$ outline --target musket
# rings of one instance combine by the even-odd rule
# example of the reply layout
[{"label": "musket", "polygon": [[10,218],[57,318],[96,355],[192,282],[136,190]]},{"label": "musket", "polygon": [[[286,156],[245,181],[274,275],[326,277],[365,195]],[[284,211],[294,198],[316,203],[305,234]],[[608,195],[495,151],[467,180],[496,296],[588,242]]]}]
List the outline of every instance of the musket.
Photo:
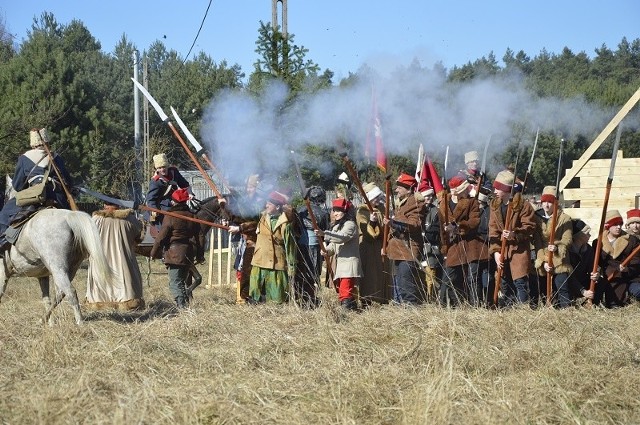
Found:
[{"label": "musket", "polygon": [[48,156],[51,166],[54,170],[62,187],[71,209],[75,211],[79,210],[75,201],[69,190],[66,185],[65,180],[60,171],[55,163],[54,158],[43,136],[38,129],[38,134],[42,142],[42,145]]},{"label": "musket", "polygon": [[[304,199],[306,208],[314,230],[321,231],[319,227],[314,213],[312,209],[309,197],[305,196],[306,192],[306,188],[297,159],[293,150],[291,152],[295,167],[298,179]],[[333,285],[334,279],[334,273],[331,264],[331,260],[327,252],[323,240],[319,244],[321,252],[324,259],[328,275],[330,279],[330,285],[325,282],[325,286]]]},{"label": "musket", "polygon": [[388,241],[390,229],[389,218],[390,220],[390,208],[391,188],[391,184],[390,180],[391,176],[389,173],[385,178],[385,215],[384,213],[385,223],[383,229],[383,235],[382,256],[386,257],[387,253],[386,252]]},{"label": "musket", "polygon": [[142,93],[159,115],[162,121],[168,125],[196,167],[200,172],[205,180],[221,202],[224,198],[209,175],[203,168],[188,146],[182,138],[173,124],[157,102],[144,87],[139,82],[132,78],[131,79],[135,85]]},{"label": "musket", "polygon": [[165,215],[180,219],[207,225],[213,227],[222,229],[228,231],[230,227],[211,222],[196,218],[186,216],[169,211],[165,211],[144,205],[137,206],[139,210],[143,210]]},{"label": "musket", "polygon": [[224,177],[211,161],[208,156],[204,149],[200,144],[195,137],[190,131],[182,120],[175,109],[171,105],[170,107],[173,115],[178,125],[181,129],[185,135],[196,151],[196,153],[200,155],[210,168],[216,175],[225,186],[230,187],[229,183],[228,183]]},{"label": "musket", "polygon": [[[549,241],[549,245],[556,245],[555,240],[559,199],[559,187],[562,163],[564,138],[561,138],[560,143],[560,152],[558,160],[558,165],[555,189],[555,197],[550,226]],[[547,257],[547,263],[551,269],[547,271],[546,282],[547,299],[546,303],[548,307],[552,307],[552,292],[553,288],[552,284],[553,280],[553,252],[548,250]]]},{"label": "musket", "polygon": [[478,198],[480,192],[480,188],[481,188],[485,178],[486,168],[486,160],[489,146],[491,141],[492,135],[490,135],[485,145],[483,153],[483,158],[482,158],[480,174],[477,182],[476,191],[475,197]]},{"label": "musket", "polygon": [[[618,125],[616,136],[614,144],[609,174],[607,180],[605,191],[605,195],[603,203],[603,207],[601,215],[600,223],[594,256],[594,261],[590,286],[590,291],[594,293],[597,279],[592,279],[598,271],[600,256],[602,248],[602,240],[604,231],[604,227],[612,183],[615,169],[615,165],[621,136],[621,126]],[[592,299],[588,299],[586,306],[591,309],[593,303]]]},{"label": "musket", "polygon": [[371,203],[367,197],[361,182],[353,165],[351,161],[346,153],[339,154],[340,155],[354,183],[360,194],[363,198],[370,213],[374,213],[374,209]]},{"label": "musket", "polygon": [[[526,186],[527,181],[529,176],[531,172],[533,162],[538,142],[539,132],[539,127],[537,130],[531,157],[524,177],[523,182],[523,188],[522,192],[524,195],[524,189]],[[557,184],[556,187],[556,191],[557,191],[559,187]]]},{"label": "musket", "polygon": [[[498,307],[498,298],[504,266],[505,266],[505,258],[507,239],[501,235],[501,243],[500,256],[502,264],[502,267],[497,267],[496,274],[496,279],[494,287],[494,292],[493,296],[494,306]],[[520,152],[518,148],[518,152],[514,168],[514,182],[511,191],[508,205],[506,210],[503,231],[510,231],[510,227],[512,219],[512,210],[514,191],[516,185],[517,167]]]}]

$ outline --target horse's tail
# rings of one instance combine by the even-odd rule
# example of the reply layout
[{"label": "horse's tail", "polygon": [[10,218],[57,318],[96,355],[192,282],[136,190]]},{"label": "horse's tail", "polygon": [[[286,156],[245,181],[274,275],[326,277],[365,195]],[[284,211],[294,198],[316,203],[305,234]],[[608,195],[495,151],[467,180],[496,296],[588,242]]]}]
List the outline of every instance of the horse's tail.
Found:
[{"label": "horse's tail", "polygon": [[103,249],[98,229],[89,215],[83,212],[75,211],[73,213],[66,216],[66,220],[73,233],[76,243],[79,243],[82,249],[89,257],[92,263],[92,271],[96,274],[96,278],[103,282],[112,282],[114,274],[108,263],[106,256]]}]

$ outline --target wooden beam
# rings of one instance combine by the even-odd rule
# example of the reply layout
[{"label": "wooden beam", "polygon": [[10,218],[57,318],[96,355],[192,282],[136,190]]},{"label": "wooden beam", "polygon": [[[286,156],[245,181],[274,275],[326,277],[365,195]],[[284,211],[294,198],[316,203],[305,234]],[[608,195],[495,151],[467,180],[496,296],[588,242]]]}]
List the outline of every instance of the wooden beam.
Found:
[{"label": "wooden beam", "polygon": [[567,170],[565,177],[560,182],[559,191],[562,191],[584,166],[594,153],[636,104],[640,99],[640,87],[620,110],[586,150],[571,169]]}]

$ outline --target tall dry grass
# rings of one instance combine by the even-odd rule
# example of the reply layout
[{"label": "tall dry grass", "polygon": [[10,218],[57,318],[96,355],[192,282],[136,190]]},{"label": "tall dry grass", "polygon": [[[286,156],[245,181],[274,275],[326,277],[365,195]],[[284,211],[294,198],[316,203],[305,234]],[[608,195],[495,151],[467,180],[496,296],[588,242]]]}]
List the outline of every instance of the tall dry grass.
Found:
[{"label": "tall dry grass", "polygon": [[[614,310],[528,310],[491,311],[470,309],[446,310],[432,305],[416,308],[377,306],[360,314],[343,312],[330,292],[323,293],[324,306],[310,312],[290,306],[236,306],[234,288],[197,289],[191,310],[174,315],[163,268],[157,263],[144,295],[149,307],[141,313],[87,312],[84,327],[75,326],[71,309],[64,301],[54,312],[54,327],[39,324],[43,309],[36,280],[23,278],[12,279],[0,306],[0,424],[234,424],[238,423],[319,424],[603,424],[640,423],[640,391],[639,306]],[[74,282],[82,299],[85,291],[86,270],[81,270]]]}]

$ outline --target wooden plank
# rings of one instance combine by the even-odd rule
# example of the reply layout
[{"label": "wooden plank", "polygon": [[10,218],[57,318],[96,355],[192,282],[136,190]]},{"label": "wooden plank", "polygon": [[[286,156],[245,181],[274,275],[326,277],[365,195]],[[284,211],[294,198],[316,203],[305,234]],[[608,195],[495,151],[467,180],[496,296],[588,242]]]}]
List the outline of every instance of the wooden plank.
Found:
[{"label": "wooden plank", "polygon": [[[599,189],[565,189],[562,193],[565,200],[604,200],[605,188]],[[629,199],[634,201],[637,191],[637,186],[628,188],[616,187],[614,190],[613,186],[610,195],[610,200],[622,200]]]},{"label": "wooden plank", "polygon": [[584,166],[589,160],[595,151],[597,150],[610,134],[619,124],[640,99],[640,87],[631,97],[613,118],[604,129],[596,138],[579,159],[577,163],[572,168],[566,172],[565,176],[561,181],[559,187],[560,191],[562,191]]},{"label": "wooden plank", "polygon": [[[619,187],[632,187],[637,189],[640,188],[640,175],[637,174],[633,175],[629,173],[624,173],[619,176],[616,174],[612,183],[612,188]],[[607,177],[605,176],[584,176],[580,175],[580,189],[590,190],[605,188]]]},{"label": "wooden plank", "polygon": [[[615,203],[611,203],[611,199],[610,201],[611,209],[619,209],[620,208],[626,210],[634,208],[635,204],[635,200],[630,200],[627,199],[623,200],[615,200]],[[580,199],[580,208],[602,208],[602,200],[588,199]],[[567,199],[567,204],[571,203]],[[613,205],[615,205],[618,207],[613,208]]]},{"label": "wooden plank", "polygon": [[[608,177],[609,171],[609,167],[592,167],[589,165],[581,170],[578,177],[587,176],[591,177],[594,176],[600,176],[606,181]],[[624,175],[637,175],[640,170],[637,166],[620,166],[616,163],[614,174],[614,183],[617,176]]]}]

